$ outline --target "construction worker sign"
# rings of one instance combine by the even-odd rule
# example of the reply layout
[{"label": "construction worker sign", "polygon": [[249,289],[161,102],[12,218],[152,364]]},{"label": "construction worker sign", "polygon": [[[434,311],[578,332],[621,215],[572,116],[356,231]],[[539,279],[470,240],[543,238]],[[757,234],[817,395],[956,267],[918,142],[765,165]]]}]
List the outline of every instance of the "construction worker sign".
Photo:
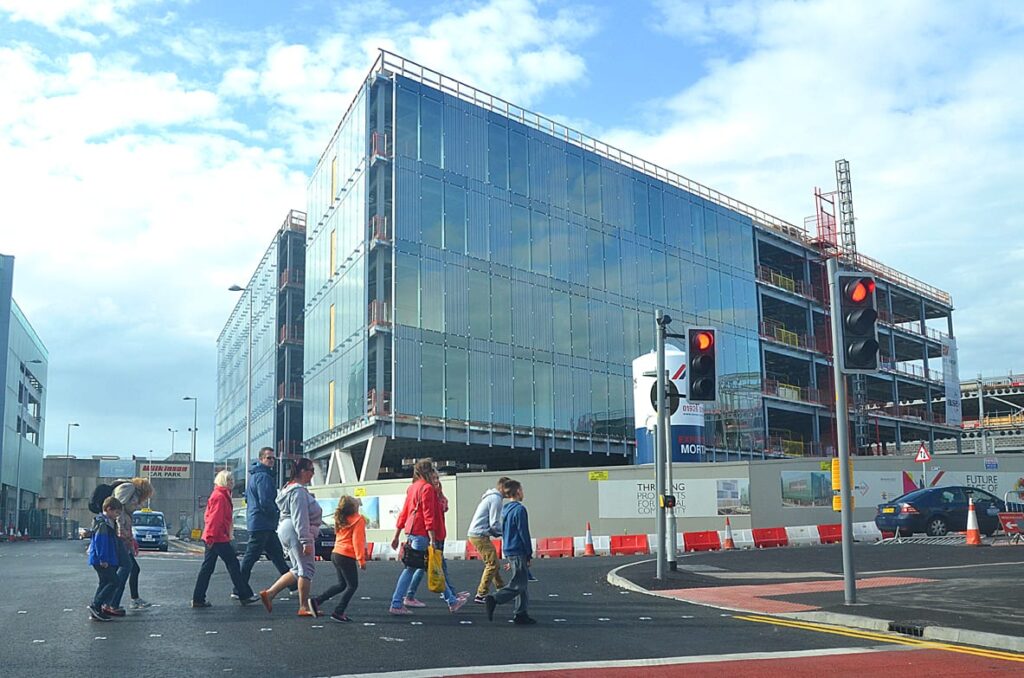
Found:
[{"label": "construction worker sign", "polygon": [[[665,353],[667,405],[670,417],[671,437],[671,457],[673,462],[704,461],[704,412],[702,404],[691,404],[683,396],[686,386],[686,364],[685,353],[671,344],[667,344]],[[654,351],[633,360],[634,411],[637,448],[637,464],[648,464],[654,462],[655,439],[652,430],[656,418],[657,380],[656,376],[657,356]]]}]

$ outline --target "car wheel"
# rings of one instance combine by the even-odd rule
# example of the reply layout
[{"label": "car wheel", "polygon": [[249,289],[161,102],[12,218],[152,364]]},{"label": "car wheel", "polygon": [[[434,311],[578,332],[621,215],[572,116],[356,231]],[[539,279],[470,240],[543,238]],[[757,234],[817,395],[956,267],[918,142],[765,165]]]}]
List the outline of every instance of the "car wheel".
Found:
[{"label": "car wheel", "polygon": [[930,536],[945,536],[948,532],[948,526],[946,520],[940,517],[930,518],[927,524],[926,533]]}]

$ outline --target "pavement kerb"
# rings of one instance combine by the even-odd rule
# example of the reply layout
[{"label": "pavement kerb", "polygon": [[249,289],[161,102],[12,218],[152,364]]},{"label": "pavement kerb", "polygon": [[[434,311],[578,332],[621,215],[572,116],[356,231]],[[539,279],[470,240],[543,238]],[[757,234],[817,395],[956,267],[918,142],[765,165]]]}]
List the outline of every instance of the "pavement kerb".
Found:
[{"label": "pavement kerb", "polygon": [[[940,626],[924,626],[921,638],[932,641],[956,643],[1024,653],[1024,637],[1014,636]],[[758,612],[759,616],[775,617],[890,633],[889,625],[896,621],[825,611],[769,614]],[[679,600],[675,597],[646,589],[618,574],[620,569],[651,560],[624,564],[611,570],[606,577],[609,584],[635,592],[666,599]],[[708,607],[744,613],[751,613],[747,610],[705,603],[689,603]]]},{"label": "pavement kerb", "polygon": [[194,543],[179,539],[172,539],[169,543],[175,548],[186,552],[200,554],[205,553],[205,545]]}]

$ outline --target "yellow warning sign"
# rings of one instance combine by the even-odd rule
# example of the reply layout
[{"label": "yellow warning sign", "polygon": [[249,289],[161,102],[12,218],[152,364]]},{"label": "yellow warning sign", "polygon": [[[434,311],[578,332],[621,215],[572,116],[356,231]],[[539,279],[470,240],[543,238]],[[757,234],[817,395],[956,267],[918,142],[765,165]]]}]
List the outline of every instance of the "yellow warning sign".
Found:
[{"label": "yellow warning sign", "polygon": [[[841,494],[834,494],[832,498],[832,510],[835,512],[842,512],[842,498]],[[855,498],[851,496],[851,511],[855,506]]]},{"label": "yellow warning sign", "polygon": [[588,479],[591,481],[604,481],[609,479],[609,475],[608,471],[604,470],[605,471],[590,471],[588,474]]},{"label": "yellow warning sign", "polygon": [[[831,460],[831,467],[832,487],[833,491],[839,491],[841,486],[840,471],[841,468],[838,457]],[[853,472],[853,461],[851,458],[848,463],[851,487],[854,483]]]},{"label": "yellow warning sign", "polygon": [[365,487],[355,487],[353,494],[355,497],[365,497],[367,494]]}]

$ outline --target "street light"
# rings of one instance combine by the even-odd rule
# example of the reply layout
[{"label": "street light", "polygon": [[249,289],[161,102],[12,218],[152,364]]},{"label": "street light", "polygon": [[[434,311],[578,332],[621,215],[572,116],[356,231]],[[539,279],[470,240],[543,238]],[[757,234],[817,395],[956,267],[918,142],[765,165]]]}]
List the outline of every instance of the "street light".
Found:
[{"label": "street light", "polygon": [[72,427],[79,427],[79,423],[68,423],[67,428],[66,461],[66,468],[64,490],[63,513],[63,532],[66,538],[71,539],[68,535],[67,527],[69,508],[69,496],[70,460],[70,436]]},{"label": "street light", "polygon": [[192,520],[191,529],[195,531],[197,524],[196,516],[197,512],[196,489],[196,458],[197,436],[197,423],[198,397],[186,396],[182,400],[194,402],[194,419],[193,426],[190,430],[192,435],[191,450],[192,502]]},{"label": "street light", "polygon": [[251,384],[252,368],[252,340],[254,319],[253,314],[253,291],[249,288],[240,286],[236,284],[228,288],[229,291],[238,292],[248,292],[249,305],[248,326],[247,357],[246,423],[245,461],[244,468],[245,487],[248,487],[251,458],[251,444],[252,394]]},{"label": "street light", "polygon": [[171,434],[171,442],[170,453],[173,457],[175,442],[174,444],[175,435],[178,431],[177,429],[173,429],[168,426],[168,430]]},{"label": "street light", "polygon": [[[21,494],[20,473],[22,449],[22,442],[28,431],[28,423],[24,416],[25,410],[25,403],[19,398],[19,409],[18,448],[16,470],[15,514],[15,530],[20,535],[21,529],[20,520]],[[42,364],[42,360],[38,359],[27,360],[25,364]],[[22,366],[23,371],[24,373],[24,366]]]}]

